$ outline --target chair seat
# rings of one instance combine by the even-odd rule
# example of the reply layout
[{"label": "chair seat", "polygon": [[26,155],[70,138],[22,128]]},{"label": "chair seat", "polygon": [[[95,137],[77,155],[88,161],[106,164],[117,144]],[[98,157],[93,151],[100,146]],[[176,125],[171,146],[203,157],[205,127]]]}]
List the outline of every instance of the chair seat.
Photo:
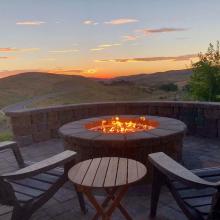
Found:
[{"label": "chair seat", "polygon": [[[217,190],[213,188],[209,187],[207,187],[203,189],[193,189],[177,181],[172,181],[172,184],[175,189],[188,207],[195,209],[202,215],[205,217],[206,216],[207,216],[210,211],[212,201],[212,197],[215,192],[217,192]],[[220,180],[220,168],[209,168],[211,169],[206,169],[194,170],[192,171],[200,177],[207,180],[215,182]]]},{"label": "chair seat", "polygon": [[11,185],[12,185],[15,192],[16,197],[20,204],[25,203],[38,198],[43,194],[60,178],[63,173],[63,169],[59,168],[51,170],[50,171],[39,174],[32,177],[19,180],[10,181]]}]

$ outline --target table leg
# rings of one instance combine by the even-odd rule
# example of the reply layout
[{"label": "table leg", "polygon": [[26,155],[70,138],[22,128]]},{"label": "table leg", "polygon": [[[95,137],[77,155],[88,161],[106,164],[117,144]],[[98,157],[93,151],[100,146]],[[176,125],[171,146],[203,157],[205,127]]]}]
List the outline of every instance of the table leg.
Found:
[{"label": "table leg", "polygon": [[[123,206],[119,203],[118,206],[118,208],[127,220],[132,220],[131,216],[130,216]],[[113,194],[116,192],[111,191],[108,189],[106,189],[107,194],[109,195],[108,198],[109,198],[110,196],[113,201],[115,199],[115,195]]]},{"label": "table leg", "polygon": [[[98,203],[95,197],[92,193],[91,189],[86,187],[80,187],[80,191],[83,192],[94,207],[96,209],[97,213],[94,215],[93,220],[95,220],[100,216],[101,216],[103,220],[110,220],[112,214],[116,208],[118,208],[127,220],[133,220],[125,209],[120,203],[121,200],[128,190],[128,186],[123,186],[121,187],[115,188],[111,190],[107,189],[106,188],[107,196],[106,198],[101,205]],[[109,203],[112,199],[112,204],[107,207]],[[106,211],[105,209],[106,207]]]},{"label": "table leg", "polygon": [[[107,189],[106,188],[107,196],[101,205],[103,208],[106,208],[109,203],[112,199],[112,197],[110,196],[108,192],[107,193]],[[98,211],[93,218],[92,220],[97,220],[99,216],[99,215]],[[117,190],[117,188],[115,188],[111,190],[109,189],[108,191],[112,191],[111,192],[113,195]]]},{"label": "table leg", "polygon": [[[119,187],[118,190],[119,191],[117,195],[114,196],[113,202],[108,209],[106,213],[106,215],[110,217],[115,209],[115,208],[120,206],[120,202],[128,190],[128,186],[121,186],[123,187]],[[126,215],[124,215],[128,220],[132,220],[132,219],[124,208],[123,209],[122,213]]]},{"label": "table leg", "polygon": [[103,207],[100,205],[99,204],[93,195],[90,189],[86,189],[84,190],[83,191],[85,195],[86,195],[88,199],[95,208],[99,217],[100,214],[102,217],[102,219],[106,219],[105,217],[107,216],[105,215]]},{"label": "table leg", "polygon": [[87,213],[87,209],[86,206],[82,192],[79,191],[76,185],[74,185],[75,189],[75,190],[77,194],[78,199],[81,211],[85,214]]}]

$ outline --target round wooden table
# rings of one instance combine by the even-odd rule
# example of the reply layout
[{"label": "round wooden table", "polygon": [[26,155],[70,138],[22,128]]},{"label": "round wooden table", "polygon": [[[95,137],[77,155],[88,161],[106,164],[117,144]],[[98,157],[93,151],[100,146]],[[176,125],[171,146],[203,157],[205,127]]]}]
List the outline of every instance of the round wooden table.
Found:
[{"label": "round wooden table", "polygon": [[[70,169],[68,175],[69,179],[74,183],[78,191],[84,193],[85,195],[95,208],[97,212],[93,218],[94,220],[101,216],[102,219],[109,220],[112,214],[117,207],[127,220],[133,220],[125,209],[120,203],[123,197],[127,192],[130,185],[139,181],[146,175],[147,171],[146,167],[141,163],[132,159],[123,158],[115,157],[103,157],[101,158],[96,158],[83,161],[77,164]],[[101,188],[105,190],[107,194],[107,196],[101,205],[99,204],[96,199],[91,190]]]}]

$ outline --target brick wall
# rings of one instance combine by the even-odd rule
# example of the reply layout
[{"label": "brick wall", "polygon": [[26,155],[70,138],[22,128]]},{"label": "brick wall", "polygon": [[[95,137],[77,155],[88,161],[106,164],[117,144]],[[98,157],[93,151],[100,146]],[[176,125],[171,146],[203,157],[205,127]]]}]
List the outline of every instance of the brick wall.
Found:
[{"label": "brick wall", "polygon": [[58,137],[58,132],[59,127],[68,122],[91,117],[105,115],[130,114],[143,114],[156,115],[180,119],[181,121],[185,122],[188,128],[188,134],[195,135],[199,135],[205,137],[220,137],[220,104],[204,102],[155,102],[126,102],[98,103],[74,105],[68,105],[26,110],[14,112],[10,111],[5,114],[10,117],[14,137],[21,145],[25,145],[46,140],[53,138]]}]

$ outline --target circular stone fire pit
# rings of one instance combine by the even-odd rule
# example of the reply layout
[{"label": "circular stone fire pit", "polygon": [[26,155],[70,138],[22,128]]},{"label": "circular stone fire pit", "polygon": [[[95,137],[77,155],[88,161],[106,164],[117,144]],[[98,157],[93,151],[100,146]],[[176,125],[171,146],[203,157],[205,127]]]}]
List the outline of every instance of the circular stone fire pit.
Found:
[{"label": "circular stone fire pit", "polygon": [[[181,160],[182,144],[183,139],[186,128],[186,125],[182,122],[178,120],[164,117],[135,115],[120,115],[119,118],[120,123],[128,123],[128,130],[122,129],[117,132],[118,127],[114,128],[113,131],[109,131],[111,126],[118,121],[116,117],[112,116],[103,116],[79,120],[66,124],[59,129],[59,131],[64,140],[65,148],[73,150],[77,152],[77,156],[76,160],[80,161],[96,157],[112,156],[132,158],[141,162],[147,165],[149,172],[149,167],[147,159],[147,154],[154,152],[162,151],[179,161]],[[133,127],[133,122],[136,127]]]}]

